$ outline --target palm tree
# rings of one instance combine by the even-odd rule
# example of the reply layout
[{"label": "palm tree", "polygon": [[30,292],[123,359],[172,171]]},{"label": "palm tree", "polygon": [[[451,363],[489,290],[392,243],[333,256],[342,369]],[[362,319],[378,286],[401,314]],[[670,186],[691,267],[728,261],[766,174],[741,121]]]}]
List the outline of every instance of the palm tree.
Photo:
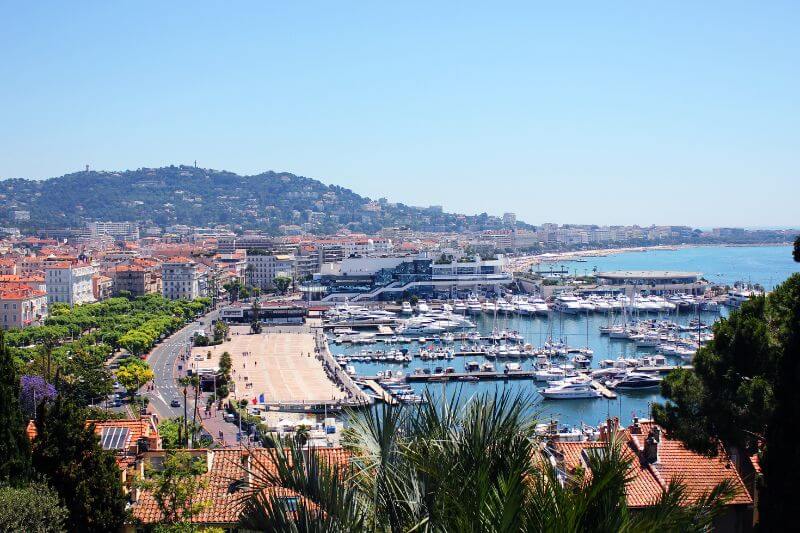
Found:
[{"label": "palm tree", "polygon": [[[675,482],[649,510],[631,513],[626,505],[625,490],[630,480],[630,460],[619,443],[613,440],[587,456],[591,476],[576,474],[565,480],[558,477],[548,463],[540,459],[539,443],[532,437],[536,419],[533,400],[529,395],[495,391],[464,401],[457,395],[438,401],[426,393],[427,402],[417,406],[384,406],[352,415],[352,423],[343,436],[343,442],[353,456],[348,465],[327,464],[317,453],[304,453],[298,441],[280,441],[268,454],[273,467],[254,463],[247,472],[252,481],[241,502],[245,505],[240,526],[247,529],[277,531],[570,531],[637,531],[661,529],[668,531],[706,531],[733,493],[729,485],[721,485],[698,501],[689,501],[682,484]],[[277,485],[297,494],[296,498],[286,498],[286,492],[270,491]]]}]

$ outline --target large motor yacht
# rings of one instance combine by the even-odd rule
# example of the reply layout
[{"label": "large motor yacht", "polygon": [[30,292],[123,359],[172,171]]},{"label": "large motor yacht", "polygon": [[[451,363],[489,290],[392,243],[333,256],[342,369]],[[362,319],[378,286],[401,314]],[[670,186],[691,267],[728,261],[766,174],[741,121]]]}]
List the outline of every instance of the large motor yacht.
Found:
[{"label": "large motor yacht", "polygon": [[588,381],[584,380],[580,381],[565,380],[554,384],[551,386],[541,390],[540,393],[543,397],[550,399],[589,399],[601,397],[601,393],[593,388]]},{"label": "large motor yacht", "polygon": [[640,372],[629,372],[619,379],[609,381],[605,383],[609,388],[625,390],[644,390],[658,388],[663,378],[653,375]]},{"label": "large motor yacht", "polygon": [[578,314],[586,311],[581,304],[581,300],[573,295],[561,295],[556,298],[553,309],[558,312],[566,314]]}]

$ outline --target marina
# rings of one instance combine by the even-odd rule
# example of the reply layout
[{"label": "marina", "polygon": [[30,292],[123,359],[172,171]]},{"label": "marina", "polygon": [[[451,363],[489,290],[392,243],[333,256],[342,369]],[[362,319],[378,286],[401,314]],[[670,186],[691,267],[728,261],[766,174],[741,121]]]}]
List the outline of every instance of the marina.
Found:
[{"label": "marina", "polygon": [[[675,367],[690,367],[697,346],[711,339],[711,325],[730,311],[725,292],[713,300],[700,295],[678,293],[657,295],[625,293],[621,295],[583,294],[575,299],[581,308],[572,313],[555,311],[556,298],[506,294],[503,298],[475,295],[426,303],[433,327],[424,332],[398,333],[384,312],[393,313],[398,321],[420,316],[415,306],[389,302],[350,304],[383,311],[380,331],[350,318],[345,312],[335,326],[325,323],[332,355],[355,371],[353,378],[402,383],[413,391],[414,397],[405,389],[406,397],[416,399],[426,387],[433,396],[444,394],[469,394],[490,388],[508,388],[527,391],[539,397],[542,416],[558,418],[564,424],[594,423],[610,414],[648,417],[653,402],[662,401],[656,378],[639,387],[619,380],[624,374],[644,372],[652,376],[662,376]],[[785,261],[785,248],[732,248],[711,247],[629,253],[589,258],[590,263],[575,263],[577,273],[584,269],[637,271],[643,268],[671,268],[684,272],[686,263],[699,270],[719,270],[716,274],[703,273],[703,278],[730,284],[740,280],[770,288],[770,280],[779,278],[775,263],[755,264],[753,258],[774,255]],[[599,396],[547,398],[540,393],[556,382],[588,376],[591,390],[601,392]],[[447,312],[473,322],[474,328],[450,329]],[[755,274],[749,276],[724,258],[730,255],[753,266]],[[685,257],[710,257],[714,260],[684,263]],[[513,372],[506,372],[506,364],[518,365]]]}]

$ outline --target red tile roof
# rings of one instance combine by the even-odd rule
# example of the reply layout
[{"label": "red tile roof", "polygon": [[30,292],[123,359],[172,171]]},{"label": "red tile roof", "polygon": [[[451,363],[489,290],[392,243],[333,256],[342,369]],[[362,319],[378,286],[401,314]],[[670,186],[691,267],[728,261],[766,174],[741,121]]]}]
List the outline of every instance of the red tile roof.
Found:
[{"label": "red tile roof", "polygon": [[[246,472],[242,466],[249,458],[250,470],[257,472],[274,471],[274,465],[269,450],[261,448],[249,450],[239,448],[207,450],[203,451],[211,464],[209,471],[200,476],[207,484],[194,498],[194,503],[204,503],[204,509],[191,519],[193,523],[206,524],[233,524],[238,523],[243,507],[242,493],[231,489],[236,480],[244,479]],[[157,503],[150,492],[143,490],[131,507],[132,515],[135,520],[147,524],[161,520],[162,516]],[[349,460],[350,455],[341,448],[320,448],[315,451],[329,464],[346,464]],[[279,494],[294,495],[294,493],[286,489],[275,487],[271,489]]]},{"label": "red tile roof", "polygon": [[[679,480],[685,485],[688,498],[692,501],[709,492],[722,481],[727,480],[731,482],[736,492],[729,505],[752,504],[753,502],[740,475],[723,448],[717,457],[708,457],[689,450],[681,441],[669,438],[663,429],[658,447],[658,462],[646,462],[644,454],[644,443],[654,424],[646,422],[640,424],[641,429],[636,429],[632,426],[618,433],[624,444],[623,453],[632,460],[630,470],[632,479],[627,488],[627,504],[632,507],[645,507],[651,505],[668,486],[672,480]],[[604,442],[554,442],[553,447],[563,455],[565,469],[571,471],[579,467],[586,468],[582,452],[587,449],[602,447]]]}]

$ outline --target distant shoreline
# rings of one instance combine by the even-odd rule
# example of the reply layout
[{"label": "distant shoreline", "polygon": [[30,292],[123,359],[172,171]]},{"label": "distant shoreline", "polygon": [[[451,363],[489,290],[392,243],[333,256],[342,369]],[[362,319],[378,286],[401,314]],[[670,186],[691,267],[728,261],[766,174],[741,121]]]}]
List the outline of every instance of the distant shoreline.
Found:
[{"label": "distant shoreline", "polygon": [[615,248],[602,248],[565,252],[555,252],[531,255],[515,258],[514,263],[527,263],[531,265],[564,261],[573,261],[586,258],[597,257],[605,257],[624,253],[656,251],[675,251],[683,249],[707,247],[729,247],[733,248],[748,247],[771,247],[792,246],[790,242],[783,243],[756,243],[738,244],[734,243],[702,244],[658,245]]}]

